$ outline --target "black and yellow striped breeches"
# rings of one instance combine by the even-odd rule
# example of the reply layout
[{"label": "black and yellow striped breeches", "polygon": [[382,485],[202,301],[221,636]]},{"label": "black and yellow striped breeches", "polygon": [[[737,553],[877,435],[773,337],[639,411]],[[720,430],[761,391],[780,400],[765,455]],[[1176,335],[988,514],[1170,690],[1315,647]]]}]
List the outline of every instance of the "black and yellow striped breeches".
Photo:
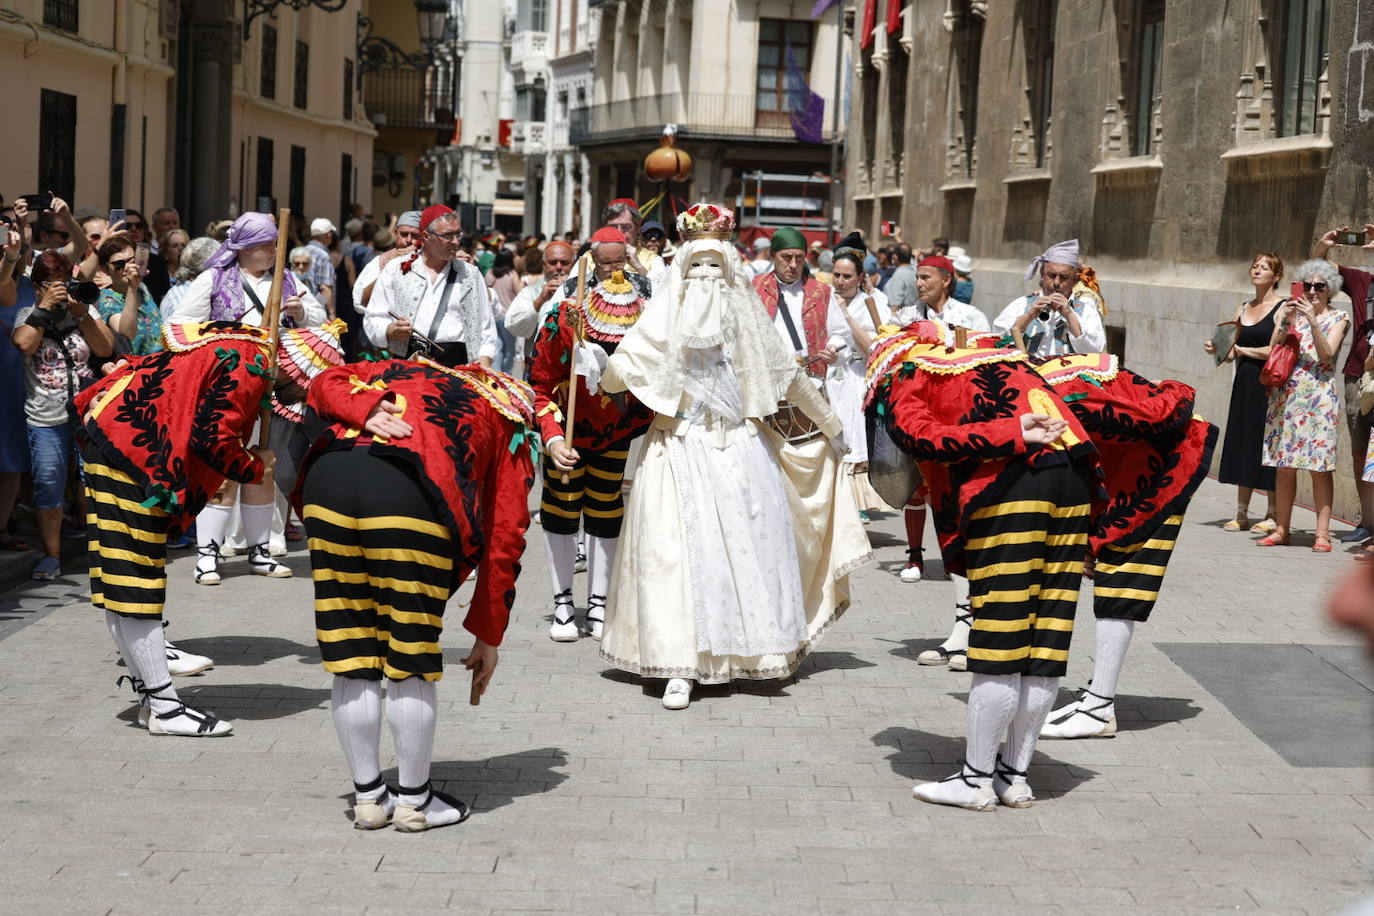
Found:
[{"label": "black and yellow striped breeches", "polygon": [[127,474],[107,464],[98,451],[88,445],[85,451],[85,487],[87,502],[91,601],[94,606],[125,616],[162,619],[167,581],[165,573],[167,534],[170,517],[161,507],[143,505],[144,491]]},{"label": "black and yellow striped breeches", "polygon": [[313,570],[316,632],[324,668],[332,674],[370,679],[402,679],[417,675],[434,682],[442,677],[443,663],[439,642],[445,606],[450,595],[454,558],[452,538],[409,469],[360,449],[324,453],[312,465],[304,487],[304,516]]},{"label": "black and yellow striped breeches", "polygon": [[567,483],[562,480],[564,472],[557,469],[546,455],[543,464],[543,485],[540,508],[542,525],[546,531],[555,534],[576,534],[583,518],[587,535],[603,538],[618,538],[623,519],[624,509],[622,487],[629,450],[627,442],[601,451],[579,450],[581,461],[568,475]]},{"label": "black and yellow striped breeches", "polygon": [[968,667],[971,672],[992,675],[1017,674],[1060,678],[1065,674],[1087,542],[1090,510],[1088,486],[1070,467],[1060,466],[1029,470],[1013,483],[999,503],[973,511],[968,524],[965,552],[973,621],[968,652]]},{"label": "black and yellow striped breeches", "polygon": [[1093,584],[1095,617],[1144,622],[1148,619],[1158,598],[1164,575],[1184,519],[1181,514],[1168,518],[1150,537],[1128,545],[1103,547],[1098,556]]}]

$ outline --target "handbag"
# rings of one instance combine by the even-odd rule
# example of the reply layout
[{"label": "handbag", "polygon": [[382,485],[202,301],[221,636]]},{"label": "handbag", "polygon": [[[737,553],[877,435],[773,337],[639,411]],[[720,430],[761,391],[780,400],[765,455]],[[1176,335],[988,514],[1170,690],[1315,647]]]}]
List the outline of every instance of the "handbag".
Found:
[{"label": "handbag", "polygon": [[1273,388],[1282,386],[1287,383],[1296,365],[1300,341],[1297,334],[1290,331],[1278,344],[1274,345],[1261,371],[1260,380],[1263,386]]}]

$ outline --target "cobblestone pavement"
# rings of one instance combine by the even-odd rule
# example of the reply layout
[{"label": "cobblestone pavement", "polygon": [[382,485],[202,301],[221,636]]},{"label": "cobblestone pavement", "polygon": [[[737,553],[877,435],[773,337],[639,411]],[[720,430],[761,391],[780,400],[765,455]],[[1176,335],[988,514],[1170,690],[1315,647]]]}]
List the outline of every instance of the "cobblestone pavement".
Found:
[{"label": "cobblestone pavement", "polygon": [[[1121,734],[1113,740],[1043,743],[1030,772],[1040,801],[1030,809],[977,814],[914,802],[911,783],[950,774],[962,755],[967,675],[915,665],[914,656],[946,631],[951,597],[949,582],[898,583],[900,518],[890,514],[870,528],[880,562],[854,576],[855,604],[794,681],[703,690],[687,712],[664,711],[653,690],[600,664],[595,643],[555,644],[546,638],[544,550],[536,528],[496,681],[480,709],[470,707],[459,658],[469,643],[453,604],[434,775],[476,807],[469,823],[421,835],[352,831],[346,815],[351,787],[327,712],[329,680],[315,661],[307,561],[293,555],[294,581],[255,580],[233,559],[221,588],[195,588],[185,553],[171,565],[170,635],[186,649],[213,655],[217,668],[179,684],[182,694],[235,720],[237,734],[225,740],[153,739],[130,724],[133,712],[103,620],[80,597],[79,579],[8,596],[0,607],[0,762],[8,802],[0,819],[0,886],[8,913],[506,912],[747,913],[967,912],[1028,913],[1328,912],[1373,891],[1366,865],[1374,823],[1369,767],[1320,765],[1344,740],[1369,735],[1371,678],[1351,666],[1332,668],[1322,657],[1353,657],[1354,640],[1323,622],[1318,607],[1325,588],[1351,561],[1347,554],[1315,555],[1303,546],[1257,551],[1247,535],[1221,532],[1233,492],[1209,481],[1192,507],[1155,621],[1140,628],[1120,686]],[[1081,610],[1069,685],[1081,685],[1091,670],[1091,615]],[[1276,665],[1273,652],[1307,646],[1297,652],[1339,683],[1335,700],[1314,694],[1311,665]],[[1225,702],[1198,681],[1228,686],[1230,670],[1256,684]],[[1275,749],[1277,731],[1312,753],[1300,766]],[[1288,698],[1332,714],[1322,721],[1291,712]]]}]

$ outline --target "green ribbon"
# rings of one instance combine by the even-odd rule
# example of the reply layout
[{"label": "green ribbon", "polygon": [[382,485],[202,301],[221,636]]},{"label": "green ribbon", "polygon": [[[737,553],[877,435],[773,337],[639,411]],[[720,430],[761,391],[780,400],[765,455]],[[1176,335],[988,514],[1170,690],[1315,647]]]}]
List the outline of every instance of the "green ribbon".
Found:
[{"label": "green ribbon", "polygon": [[260,400],[259,405],[260,409],[265,410],[271,410],[273,406],[270,395],[264,395]]},{"label": "green ribbon", "polygon": [[1013,347],[1016,345],[1015,338],[1009,333],[999,339],[998,346],[1001,348]]},{"label": "green ribbon", "polygon": [[272,369],[264,365],[264,358],[262,353],[256,353],[252,364],[247,367],[248,373],[271,379],[273,374]]},{"label": "green ribbon", "polygon": [[899,374],[904,378],[910,378],[914,376],[916,369],[914,362],[905,362],[900,366]]},{"label": "green ribbon", "polygon": [[139,505],[145,508],[159,508],[169,512],[177,506],[178,502],[176,494],[162,484],[155,483],[151,485],[152,494]]},{"label": "green ribbon", "polygon": [[524,424],[518,424],[509,444],[509,450],[511,454],[515,454],[521,445],[527,445],[531,452],[532,458],[537,461],[542,445],[538,431]]},{"label": "green ribbon", "polygon": [[1071,403],[1086,399],[1089,395],[1085,392],[1078,392],[1063,396],[1063,401],[1067,403]]},{"label": "green ribbon", "polygon": [[1079,379],[1099,388],[1103,387],[1102,383],[1095,378],[1085,373],[1083,373],[1078,376]]},{"label": "green ribbon", "polygon": [[230,371],[236,370],[240,364],[241,356],[239,352],[230,348],[224,347],[218,347],[215,352],[218,361],[227,365]]}]

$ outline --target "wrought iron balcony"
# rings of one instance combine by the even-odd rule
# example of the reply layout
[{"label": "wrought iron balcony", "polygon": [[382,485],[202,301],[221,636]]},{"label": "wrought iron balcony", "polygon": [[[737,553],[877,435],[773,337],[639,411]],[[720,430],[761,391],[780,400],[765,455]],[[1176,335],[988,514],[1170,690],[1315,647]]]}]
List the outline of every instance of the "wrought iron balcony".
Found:
[{"label": "wrought iron balcony", "polygon": [[[789,112],[759,109],[759,98],[754,95],[734,95],[703,93],[672,93],[636,98],[575,109],[570,112],[569,142],[575,145],[658,137],[664,124],[676,123],[681,133],[704,137],[744,139],[796,141]],[[827,112],[825,138],[827,142],[831,139]]]},{"label": "wrought iron balcony", "polygon": [[382,67],[364,75],[363,81],[363,102],[369,119],[378,127],[392,127],[439,130],[450,130],[454,123],[455,77],[451,71],[437,67],[420,70],[404,67]]}]

